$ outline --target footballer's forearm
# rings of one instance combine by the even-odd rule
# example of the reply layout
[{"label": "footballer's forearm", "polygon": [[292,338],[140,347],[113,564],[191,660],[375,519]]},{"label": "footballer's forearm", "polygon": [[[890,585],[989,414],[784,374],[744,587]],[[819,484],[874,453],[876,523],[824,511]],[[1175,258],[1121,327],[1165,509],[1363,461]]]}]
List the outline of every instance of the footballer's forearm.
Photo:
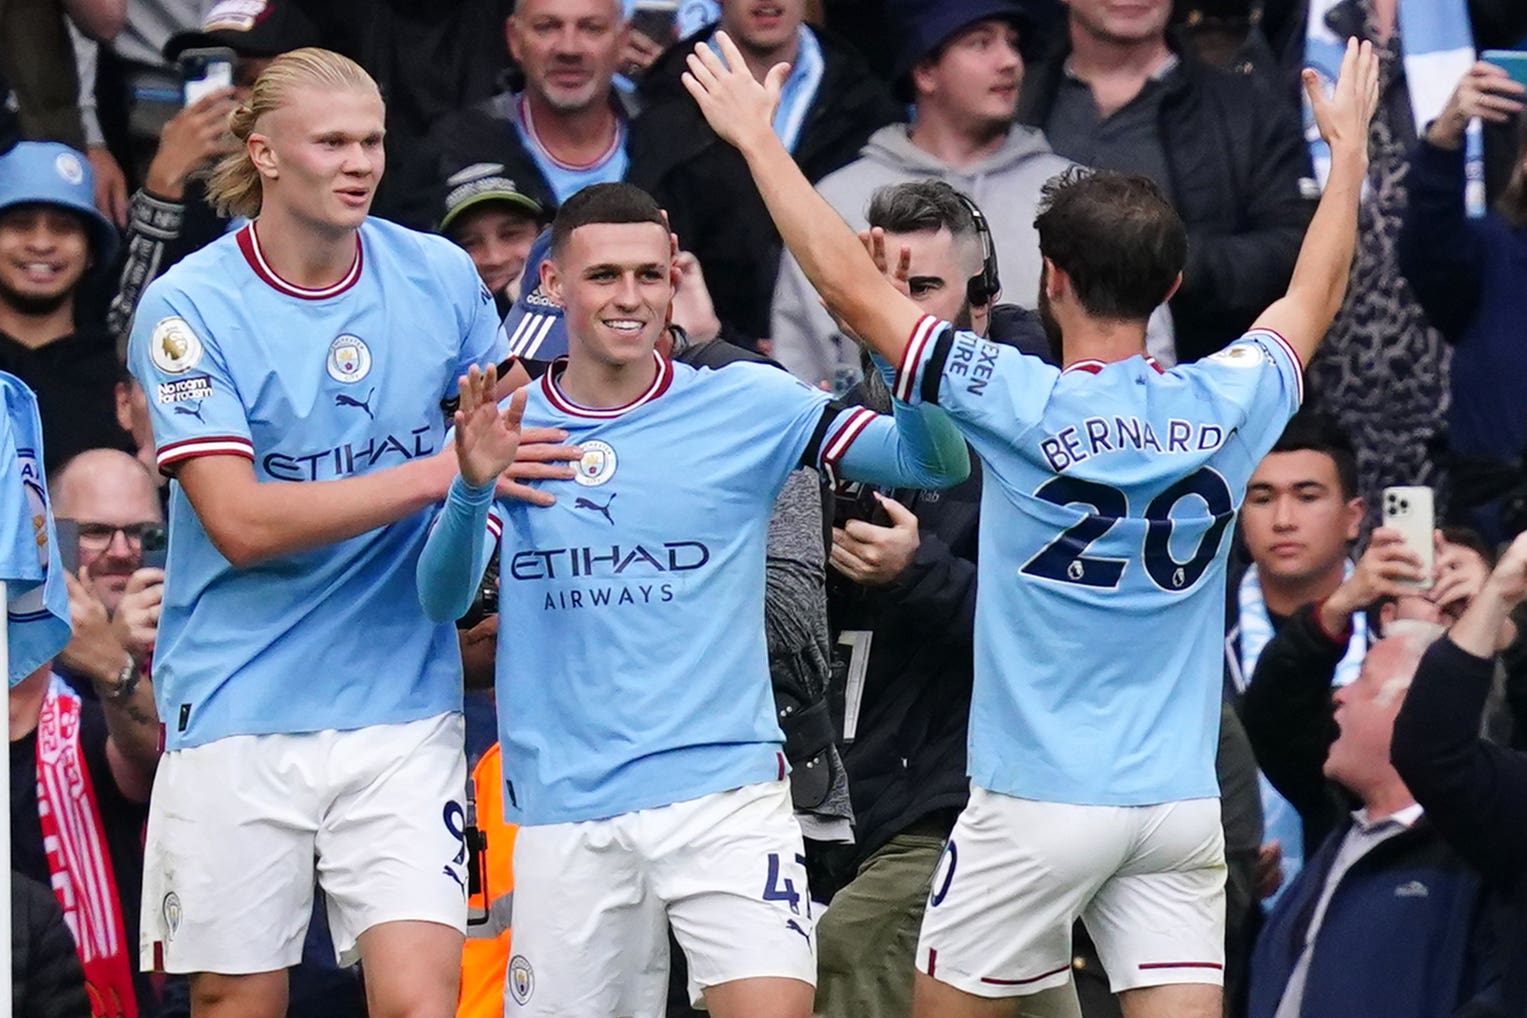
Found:
[{"label": "footballer's forearm", "polygon": [[741,150],[778,231],[806,276],[827,304],[868,345],[893,363],[899,363],[904,349],[923,312],[883,276],[857,236],[808,181],[772,131]]},{"label": "footballer's forearm", "polygon": [[1369,162],[1364,151],[1338,152],[1333,161],[1325,190],[1302,243],[1288,290],[1291,294],[1309,291],[1311,298],[1320,302],[1321,311],[1328,323],[1340,309],[1347,287],[1356,246],[1359,204]]},{"label": "footballer's forearm", "polygon": [[844,454],[839,467],[845,478],[891,487],[907,487],[927,490],[952,487],[968,477],[970,470],[968,448],[963,437],[945,412],[933,406],[911,406],[896,399],[890,419],[883,416],[870,423]]},{"label": "footballer's forearm", "polygon": [[336,543],[364,534],[402,519],[439,502],[445,496],[453,464],[436,455],[370,474],[336,480],[306,482],[258,481],[250,461],[240,456],[219,455],[192,459],[181,464],[177,476],[212,543],[230,563],[241,569],[274,558]]},{"label": "footballer's forearm", "polygon": [[435,622],[450,622],[460,618],[470,608],[491,553],[491,547],[484,537],[496,486],[494,482],[476,488],[459,475],[452,484],[444,505],[436,518],[416,567],[416,576],[420,605],[426,616]]},{"label": "footballer's forearm", "polygon": [[1366,153],[1349,149],[1334,153],[1330,173],[1321,200],[1304,237],[1287,293],[1259,317],[1257,325],[1271,329],[1283,336],[1299,355],[1301,363],[1307,366],[1344,301],[1356,246],[1359,204],[1368,166]]}]

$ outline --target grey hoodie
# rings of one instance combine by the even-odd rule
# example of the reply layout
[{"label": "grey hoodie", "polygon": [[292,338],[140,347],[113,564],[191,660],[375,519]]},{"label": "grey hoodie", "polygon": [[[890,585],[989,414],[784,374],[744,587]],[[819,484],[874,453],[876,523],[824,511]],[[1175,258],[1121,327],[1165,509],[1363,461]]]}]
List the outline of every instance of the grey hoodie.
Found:
[{"label": "grey hoodie", "polygon": [[[928,178],[940,179],[973,198],[989,221],[998,259],[1005,301],[1030,308],[1036,303],[1041,265],[1034,219],[1043,183],[1072,164],[1052,151],[1043,135],[1029,127],[1013,126],[1000,150],[966,169],[957,171],[912,144],[905,124],[893,124],[879,130],[867,140],[859,159],[822,179],[816,188],[856,231],[867,226],[865,214],[874,191],[883,186]],[[794,375],[812,384],[833,380],[840,367],[856,380],[860,372],[857,346],[841,336],[788,250],[783,256],[772,309],[771,332],[774,358]]]}]

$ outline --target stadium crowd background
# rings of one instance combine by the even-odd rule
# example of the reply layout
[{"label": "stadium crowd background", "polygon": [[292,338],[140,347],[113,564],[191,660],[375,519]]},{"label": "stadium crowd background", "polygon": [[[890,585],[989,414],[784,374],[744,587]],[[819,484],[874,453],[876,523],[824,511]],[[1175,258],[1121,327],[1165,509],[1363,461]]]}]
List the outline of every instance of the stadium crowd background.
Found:
[{"label": "stadium crowd background", "polygon": [[[1209,356],[1236,338],[1285,287],[1320,186],[1322,153],[1300,104],[1297,70],[1323,58],[1314,25],[1372,40],[1383,53],[1382,93],[1350,295],[1307,377],[1307,406],[1251,480],[1228,596],[1219,770],[1228,863],[1227,1010],[1249,1016],[1527,1014],[1527,796],[1509,750],[1527,748],[1527,655],[1514,637],[1484,651],[1462,639],[1427,656],[1423,625],[1453,622],[1483,596],[1499,550],[1527,525],[1527,297],[1527,156],[1515,88],[1473,53],[1527,46],[1527,10],[1509,0],[822,0],[688,0],[623,7],[613,0],[220,0],[7,0],[0,20],[0,364],[38,392],[55,514],[76,524],[79,582],[70,582],[75,636],[50,673],[11,690],[11,816],[19,1014],[188,1014],[184,982],[139,971],[136,953],[69,948],[102,918],[83,920],[39,815],[39,718],[55,676],[89,702],[76,733],[109,874],[105,921],[136,942],[142,880],[141,832],[160,743],[150,673],[163,572],[144,561],[164,523],[164,487],[141,390],[122,365],[127,332],[144,287],[181,258],[238,225],[209,207],[199,172],[233,144],[225,126],[234,101],[275,55],[308,45],[345,52],[378,79],[387,102],[387,170],[371,213],[447,236],[469,252],[502,317],[511,350],[531,366],[559,355],[559,310],[537,291],[538,237],[560,203],[589,183],[629,179],[659,198],[683,249],[674,354],[698,365],[769,356],[804,380],[872,406],[887,401],[786,254],[739,155],[711,132],[678,82],[683,54],[721,20],[759,75],[778,59],[795,64],[775,127],[808,177],[848,221],[902,235],[972,235],[968,207],[927,186],[870,206],[882,186],[939,179],[971,198],[989,225],[989,258],[918,248],[913,299],[954,299],[935,313],[1049,358],[1034,312],[1040,262],[1033,219],[1043,183],[1072,163],[1144,174],[1162,186],[1190,230],[1185,284],[1151,321],[1150,350],[1166,365]],[[816,898],[831,906],[819,926],[819,1014],[908,1014],[912,944],[941,845],[963,803],[979,476],[948,492],[840,490],[794,503],[832,537],[820,547],[771,546],[771,559],[803,564],[806,583],[769,582],[771,665]],[[499,1014],[508,964],[511,830],[493,822],[499,790],[490,691],[469,695],[467,741],[490,858],[473,906],[486,918],[464,957],[462,1015]],[[336,967],[318,907],[289,1004],[292,1015],[364,1014],[363,972]],[[1430,485],[1437,504],[1436,582],[1424,596],[1405,586],[1413,558],[1379,522],[1383,488]],[[233,50],[233,84],[185,105],[178,55],[205,46]],[[498,624],[491,591],[460,626],[468,684],[488,685]],[[1117,1013],[1096,959],[1079,935],[1073,971],[1084,1015]],[[1402,636],[1359,683],[1367,648],[1387,632]],[[678,973],[670,1014],[689,1014]],[[111,962],[129,959],[130,995]]]}]

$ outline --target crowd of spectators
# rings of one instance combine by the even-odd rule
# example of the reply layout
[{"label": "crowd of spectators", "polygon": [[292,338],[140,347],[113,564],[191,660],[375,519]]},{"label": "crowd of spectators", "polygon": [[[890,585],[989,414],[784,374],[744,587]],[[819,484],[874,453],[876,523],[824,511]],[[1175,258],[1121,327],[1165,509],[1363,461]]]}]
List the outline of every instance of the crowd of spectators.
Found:
[{"label": "crowd of spectators", "polygon": [[[372,214],[446,236],[469,254],[529,375],[566,349],[559,310],[538,287],[544,228],[562,202],[588,184],[626,179],[658,197],[682,248],[671,357],[700,367],[770,358],[805,382],[884,411],[891,397],[852,337],[841,332],[782,243],[739,153],[713,133],[680,83],[686,53],[725,27],[759,79],[779,60],[792,63],[773,126],[807,177],[852,227],[878,226],[910,252],[910,295],[930,313],[1049,361],[1035,215],[1045,181],[1075,165],[1138,173],[1156,182],[1188,226],[1184,282],[1152,318],[1147,342],[1160,363],[1190,362],[1222,350],[1286,287],[1328,163],[1295,86],[1301,66],[1333,76],[1332,47],[1355,34],[1381,51],[1382,87],[1351,289],[1309,377],[1310,401],[1251,479],[1229,588],[1219,772],[1228,862],[1227,1011],[1252,1017],[1527,1015],[1527,654],[1511,617],[1526,591],[1527,447],[1527,129],[1527,83],[1478,54],[1527,45],[1527,7],[1503,0],[679,0],[0,0],[0,365],[37,391],[55,515],[70,525],[72,642],[10,694],[15,1014],[188,1014],[183,982],[143,972],[135,945],[141,902],[142,828],[161,744],[151,676],[167,519],[143,391],[122,366],[127,333],[144,287],[178,261],[241,223],[207,204],[205,169],[233,146],[227,115],[274,56],[307,45],[345,52],[377,79],[387,100],[387,168]],[[768,629],[771,669],[821,920],[818,1014],[844,1017],[909,1015],[916,929],[943,844],[964,802],[981,473],[946,492],[821,487],[804,472],[781,495],[770,531]],[[469,693],[467,739],[490,860],[464,969],[461,1015],[498,1014],[510,936],[512,829],[492,820],[499,784],[487,690]],[[293,1015],[363,1014],[362,972],[336,967],[318,906],[289,1003]],[[1439,523],[1430,574],[1397,532],[1378,525],[1383,488],[1430,485]],[[1117,1014],[1084,936],[1078,937],[1073,986],[1032,999],[1038,1014]],[[483,685],[498,624],[490,599],[461,624],[467,686]],[[226,49],[230,82],[186,102],[180,56]],[[679,970],[670,1014],[689,1014]]]}]

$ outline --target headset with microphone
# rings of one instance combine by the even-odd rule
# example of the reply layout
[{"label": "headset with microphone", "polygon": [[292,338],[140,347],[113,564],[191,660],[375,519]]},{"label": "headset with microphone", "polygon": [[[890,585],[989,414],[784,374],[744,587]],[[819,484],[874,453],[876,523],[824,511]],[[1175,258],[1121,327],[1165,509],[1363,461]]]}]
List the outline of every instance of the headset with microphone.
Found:
[{"label": "headset with microphone", "polygon": [[973,307],[988,306],[1000,291],[997,257],[989,226],[984,215],[972,199],[957,189],[951,189],[959,200],[968,210],[972,218],[982,252],[982,266],[980,274],[968,278],[966,289],[967,302]]}]

